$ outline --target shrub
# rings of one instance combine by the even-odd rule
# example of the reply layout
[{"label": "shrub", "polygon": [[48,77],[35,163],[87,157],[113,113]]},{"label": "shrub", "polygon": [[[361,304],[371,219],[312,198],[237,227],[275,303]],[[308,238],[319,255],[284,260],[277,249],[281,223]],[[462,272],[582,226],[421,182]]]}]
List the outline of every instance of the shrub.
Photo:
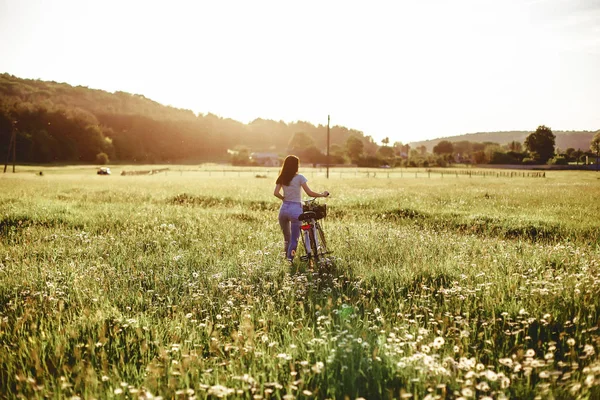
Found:
[{"label": "shrub", "polygon": [[500,151],[496,151],[491,154],[491,157],[489,163],[492,164],[517,164],[520,162],[510,153],[505,153]]},{"label": "shrub", "polygon": [[536,161],[532,158],[527,157],[523,159],[522,162],[523,165],[532,165],[536,164]]},{"label": "shrub", "polygon": [[560,156],[556,156],[548,161],[548,164],[551,165],[568,165],[568,163],[567,159],[563,156],[562,155]]},{"label": "shrub", "polygon": [[109,158],[107,154],[103,152],[96,154],[96,163],[100,165],[105,165],[109,162]]},{"label": "shrub", "polygon": [[360,167],[368,167],[372,168],[379,167],[382,165],[382,161],[377,157],[368,155],[369,156],[362,157],[357,160],[356,159],[356,164]]}]

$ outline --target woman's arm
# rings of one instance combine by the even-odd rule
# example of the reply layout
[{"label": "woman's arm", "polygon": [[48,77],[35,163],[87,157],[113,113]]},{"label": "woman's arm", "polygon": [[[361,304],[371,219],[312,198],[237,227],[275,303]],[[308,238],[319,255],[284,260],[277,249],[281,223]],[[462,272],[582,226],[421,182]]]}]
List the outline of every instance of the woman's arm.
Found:
[{"label": "woman's arm", "polygon": [[302,187],[307,194],[312,197],[325,197],[329,196],[329,192],[325,191],[321,193],[315,192],[311,190],[308,186],[306,182],[302,184]]},{"label": "woman's arm", "polygon": [[281,184],[277,184],[274,191],[274,196],[282,200],[284,200],[284,196],[281,193],[282,186]]}]

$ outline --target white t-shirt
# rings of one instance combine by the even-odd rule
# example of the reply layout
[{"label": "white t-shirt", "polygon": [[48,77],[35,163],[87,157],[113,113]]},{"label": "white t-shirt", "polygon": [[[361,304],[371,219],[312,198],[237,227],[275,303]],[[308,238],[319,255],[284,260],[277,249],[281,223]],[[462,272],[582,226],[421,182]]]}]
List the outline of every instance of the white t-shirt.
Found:
[{"label": "white t-shirt", "polygon": [[297,202],[301,202],[302,198],[302,193],[301,195],[302,188],[302,184],[306,183],[307,179],[301,174],[296,174],[292,179],[288,186],[282,184],[284,196],[284,201]]}]

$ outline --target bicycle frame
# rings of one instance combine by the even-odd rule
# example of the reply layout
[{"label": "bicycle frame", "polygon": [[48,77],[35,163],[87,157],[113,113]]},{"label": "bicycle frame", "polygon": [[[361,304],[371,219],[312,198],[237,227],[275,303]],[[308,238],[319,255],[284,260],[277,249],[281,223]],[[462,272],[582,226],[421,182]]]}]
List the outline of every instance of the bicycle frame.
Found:
[{"label": "bicycle frame", "polygon": [[317,226],[318,222],[315,220],[309,220],[306,224],[302,224],[300,228],[301,230],[301,235],[303,236],[303,240],[306,252],[309,257],[312,252],[310,240],[310,230],[314,234],[315,245],[318,249],[318,241]]},{"label": "bicycle frame", "polygon": [[304,202],[304,209],[308,209],[300,216],[301,226],[301,230],[300,234],[306,254],[300,258],[304,261],[309,261],[313,260],[317,263],[324,260],[324,256],[331,252],[327,251],[324,233],[316,213],[310,209],[316,199],[314,198]]}]

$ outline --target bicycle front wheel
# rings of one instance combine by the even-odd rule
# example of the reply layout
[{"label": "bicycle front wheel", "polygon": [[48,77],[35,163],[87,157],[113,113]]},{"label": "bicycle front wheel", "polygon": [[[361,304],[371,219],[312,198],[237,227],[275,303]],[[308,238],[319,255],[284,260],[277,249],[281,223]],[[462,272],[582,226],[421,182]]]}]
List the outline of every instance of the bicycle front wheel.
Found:
[{"label": "bicycle front wheel", "polygon": [[313,259],[314,259],[315,265],[317,265],[319,261],[319,256],[318,247],[315,234],[316,229],[310,229],[308,232],[311,251]]}]

